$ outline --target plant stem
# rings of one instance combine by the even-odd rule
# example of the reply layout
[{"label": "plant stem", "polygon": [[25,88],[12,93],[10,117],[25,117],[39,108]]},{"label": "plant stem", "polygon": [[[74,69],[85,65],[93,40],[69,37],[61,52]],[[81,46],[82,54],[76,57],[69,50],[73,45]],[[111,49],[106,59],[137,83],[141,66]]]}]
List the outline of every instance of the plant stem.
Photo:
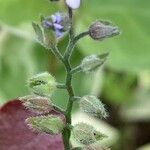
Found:
[{"label": "plant stem", "polygon": [[65,60],[66,59],[70,59],[71,56],[73,52],[75,46],[78,41],[82,38],[88,35],[89,35],[89,31],[84,31],[86,32],[83,32],[78,35],[74,36],[69,36],[72,37],[69,42],[69,44],[64,55]]},{"label": "plant stem", "polygon": [[61,61],[64,62],[64,60],[62,55],[56,46],[52,46],[51,49],[52,53]]},{"label": "plant stem", "polygon": [[[65,114],[66,120],[66,124],[70,124],[71,126],[71,113],[73,105],[72,97],[74,97],[74,92],[72,86],[72,76],[71,71],[72,69],[70,64],[69,57],[63,57],[64,63],[67,75],[66,76],[66,87],[69,97],[66,110]],[[63,131],[62,135],[63,137],[64,149],[66,150],[70,150],[71,148],[70,143],[71,129],[66,126]],[[72,40],[74,37],[73,27],[72,18],[72,9],[68,7],[68,12],[71,24],[71,27],[69,33],[70,39],[69,37],[69,42],[68,46],[66,50],[66,52],[69,51],[74,48],[74,43],[73,45]]]},{"label": "plant stem", "polygon": [[[73,23],[73,16],[72,9],[68,7],[68,12],[71,24],[71,27],[69,33],[69,42],[64,55],[63,60],[61,56],[57,52],[57,56],[59,56],[60,60],[62,60],[63,63],[65,67],[67,75],[66,76],[66,87],[69,97],[66,110],[65,113],[66,120],[66,124],[71,125],[72,120],[71,119],[71,115],[73,104],[74,101],[72,100],[74,96],[74,92],[72,86],[72,69],[70,63],[70,58],[71,56],[76,43],[77,43],[78,40],[89,34],[89,32],[87,31],[80,34],[76,36],[74,36]],[[66,126],[63,131],[62,135],[63,139],[64,147],[65,150],[70,150],[71,148],[70,143],[71,129]]]},{"label": "plant stem", "polygon": [[[74,97],[74,92],[72,86],[72,80],[71,67],[70,63],[68,59],[66,59],[64,64],[66,69],[67,74],[66,79],[66,87],[68,92],[69,98],[66,111],[65,113],[66,121],[67,124],[71,124],[71,113],[73,105],[72,97]],[[70,145],[69,140],[70,142],[71,131],[70,129],[66,127],[63,132],[63,136],[64,146],[65,150],[70,150]]]},{"label": "plant stem", "polygon": [[74,74],[82,71],[82,70],[81,66],[78,66],[76,67],[71,70],[71,74]]}]

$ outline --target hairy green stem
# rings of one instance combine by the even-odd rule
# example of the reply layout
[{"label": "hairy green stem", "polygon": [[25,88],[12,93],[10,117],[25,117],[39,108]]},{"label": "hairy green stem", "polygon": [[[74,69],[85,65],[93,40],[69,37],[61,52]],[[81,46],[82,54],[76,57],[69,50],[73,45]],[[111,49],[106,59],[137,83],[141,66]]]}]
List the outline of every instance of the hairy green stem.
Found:
[{"label": "hairy green stem", "polygon": [[61,61],[64,62],[64,60],[62,55],[56,46],[52,46],[51,49],[52,53]]},{"label": "hairy green stem", "polygon": [[[72,97],[74,97],[74,92],[72,86],[72,76],[71,71],[72,69],[70,64],[69,57],[65,57],[65,56],[64,54],[63,60],[65,67],[67,75],[66,76],[66,87],[69,97],[66,110],[65,115],[66,119],[66,123],[71,125],[71,113],[73,105]],[[62,135],[63,139],[64,147],[65,150],[70,150],[71,148],[70,143],[71,129],[66,126],[63,131]],[[72,18],[73,16],[72,9],[68,7],[68,12],[71,24],[71,27],[69,33],[70,38],[68,46],[66,50],[66,52],[69,51],[74,48],[74,43],[73,45],[72,40],[74,37],[73,27]]]},{"label": "hairy green stem", "polygon": [[81,66],[78,66],[76,67],[71,70],[71,74],[74,74],[82,71],[82,70]]},{"label": "hairy green stem", "polygon": [[[66,49],[66,50],[64,55],[63,58],[59,52],[60,51],[56,51],[55,55],[62,61],[65,67],[67,75],[66,76],[66,84],[65,84],[69,97],[66,110],[65,112],[66,124],[71,125],[72,121],[71,119],[71,115],[73,104],[74,100],[73,102],[74,92],[72,86],[72,74],[73,72],[70,63],[70,58],[72,54],[74,48],[78,40],[89,34],[88,30],[76,36],[74,36],[73,23],[73,18],[72,20],[73,15],[72,10],[71,8],[68,8],[68,12],[71,24],[71,27],[69,33],[69,43]],[[64,147],[65,150],[70,150],[71,148],[70,143],[71,129],[66,126],[63,131],[62,135],[63,139]]]},{"label": "hairy green stem", "polygon": [[82,38],[88,35],[89,35],[89,31],[84,31],[86,32],[83,32],[76,36],[70,36],[72,37],[69,42],[69,44],[65,52],[64,57],[66,59],[70,59],[71,56],[73,52],[75,46],[78,41]]},{"label": "hairy green stem", "polygon": [[[66,69],[67,74],[66,79],[66,87],[68,92],[69,98],[65,114],[66,119],[66,123],[71,125],[71,113],[73,105],[72,97],[74,97],[74,92],[72,86],[72,77],[71,70],[71,66],[69,62],[70,61],[66,59],[64,64]],[[71,131],[70,129],[66,127],[63,132],[63,136],[64,146],[65,150],[70,150],[70,145],[69,140],[70,142]]]}]

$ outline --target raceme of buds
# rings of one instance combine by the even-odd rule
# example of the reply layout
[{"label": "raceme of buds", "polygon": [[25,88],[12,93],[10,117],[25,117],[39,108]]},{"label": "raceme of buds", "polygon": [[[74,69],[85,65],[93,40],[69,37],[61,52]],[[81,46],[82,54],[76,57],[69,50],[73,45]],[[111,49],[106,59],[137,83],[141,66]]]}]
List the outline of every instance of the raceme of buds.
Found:
[{"label": "raceme of buds", "polygon": [[22,97],[20,99],[23,103],[24,106],[28,109],[39,114],[42,114],[47,113],[53,109],[52,102],[53,101],[50,101],[47,97],[43,97],[34,95],[30,95]]},{"label": "raceme of buds", "polygon": [[102,40],[106,38],[112,37],[117,35],[121,33],[120,32],[117,26],[111,25],[113,24],[107,21],[97,21],[95,22],[90,26],[89,30],[89,34],[91,37],[92,38],[95,40]]},{"label": "raceme of buds", "polygon": [[80,7],[81,0],[65,0],[67,5],[72,9],[76,9]]},{"label": "raceme of buds", "polygon": [[40,116],[27,118],[26,121],[27,125],[32,129],[38,132],[45,133],[53,135],[60,134],[62,131],[64,127],[64,124],[61,118],[57,116],[51,115],[47,115],[49,116]]},{"label": "raceme of buds", "polygon": [[83,97],[82,97],[80,101],[79,102],[80,109],[84,112],[91,115],[95,117],[102,118],[106,118],[108,116],[105,108],[103,103],[96,97],[91,95],[87,95]]},{"label": "raceme of buds", "polygon": [[54,91],[56,87],[56,82],[54,77],[47,72],[43,72],[45,73],[38,74],[32,77],[28,80],[28,84],[32,92],[35,94],[42,96],[50,97]]},{"label": "raceme of buds", "polygon": [[106,137],[105,135],[95,130],[92,126],[85,123],[79,123],[77,124],[73,127],[72,134],[75,140],[81,143],[81,144],[88,145],[89,145],[98,141],[101,140]]},{"label": "raceme of buds", "polygon": [[88,56],[83,59],[81,64],[81,68],[83,72],[88,73],[92,72],[96,70],[105,62],[108,55],[108,53],[100,55],[99,56],[97,55],[92,55]]},{"label": "raceme of buds", "polygon": [[[69,17],[66,13],[60,13],[58,12],[50,16],[46,17],[42,19],[42,24],[43,28],[47,31],[46,32],[49,30],[52,30],[55,32],[55,36],[58,38],[63,36],[64,32],[68,31],[69,30],[71,25]],[[48,30],[46,30],[47,28]]]}]

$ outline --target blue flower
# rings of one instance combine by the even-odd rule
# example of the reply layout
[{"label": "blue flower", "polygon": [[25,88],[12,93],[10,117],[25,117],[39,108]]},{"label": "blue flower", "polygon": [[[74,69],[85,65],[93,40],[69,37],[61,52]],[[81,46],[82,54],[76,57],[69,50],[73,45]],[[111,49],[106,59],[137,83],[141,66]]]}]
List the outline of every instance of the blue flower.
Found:
[{"label": "blue flower", "polygon": [[63,24],[63,17],[61,13],[56,13],[52,15],[51,16],[44,19],[42,23],[43,27],[47,29],[49,28],[53,30],[54,30],[55,34],[57,38],[61,37],[65,31]]},{"label": "blue flower", "polygon": [[66,0],[66,3],[70,8],[75,9],[76,9],[80,7],[81,0]]}]

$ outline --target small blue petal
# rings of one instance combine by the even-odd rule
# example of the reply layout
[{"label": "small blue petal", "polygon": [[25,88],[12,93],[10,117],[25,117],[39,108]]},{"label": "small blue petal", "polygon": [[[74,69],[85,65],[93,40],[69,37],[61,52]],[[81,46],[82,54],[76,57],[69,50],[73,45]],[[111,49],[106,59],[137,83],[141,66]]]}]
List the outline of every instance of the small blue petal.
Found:
[{"label": "small blue petal", "polygon": [[63,34],[60,30],[55,30],[55,34],[57,38],[61,37]]},{"label": "small blue petal", "polygon": [[56,22],[59,23],[62,21],[62,17],[61,17],[60,13],[56,13]]},{"label": "small blue petal", "polygon": [[63,26],[59,24],[55,23],[53,24],[54,28],[59,30],[63,29]]},{"label": "small blue petal", "polygon": [[43,26],[46,28],[52,27],[54,25],[50,22],[45,20],[44,22],[43,20]]}]

